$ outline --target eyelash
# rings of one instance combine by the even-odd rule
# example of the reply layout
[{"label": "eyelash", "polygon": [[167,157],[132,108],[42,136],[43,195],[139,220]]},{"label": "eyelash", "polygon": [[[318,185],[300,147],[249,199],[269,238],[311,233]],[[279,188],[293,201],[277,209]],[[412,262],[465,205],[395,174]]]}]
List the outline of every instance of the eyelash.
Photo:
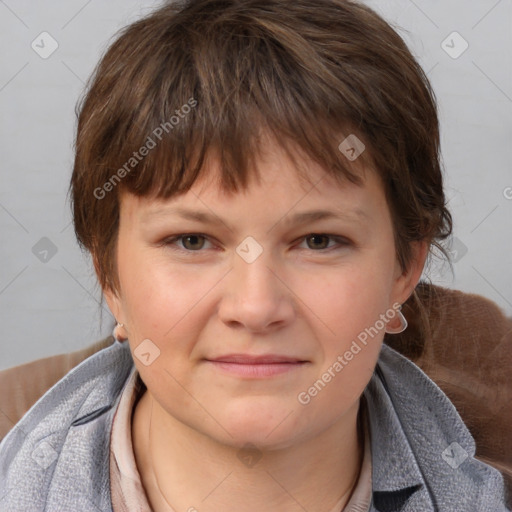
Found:
[{"label": "eyelash", "polygon": [[[325,237],[331,241],[335,241],[338,245],[338,247],[329,247],[317,250],[308,248],[306,249],[317,253],[326,253],[338,249],[352,245],[352,243],[346,238],[324,233],[311,233],[304,236],[299,239],[301,242],[306,240],[311,237]],[[160,245],[171,249],[178,252],[184,252],[190,254],[204,252],[203,248],[196,250],[190,250],[182,248],[179,248],[174,245],[176,241],[182,240],[188,237],[195,237],[202,238],[211,243],[208,236],[200,233],[187,233],[185,234],[177,235],[162,241]]]}]

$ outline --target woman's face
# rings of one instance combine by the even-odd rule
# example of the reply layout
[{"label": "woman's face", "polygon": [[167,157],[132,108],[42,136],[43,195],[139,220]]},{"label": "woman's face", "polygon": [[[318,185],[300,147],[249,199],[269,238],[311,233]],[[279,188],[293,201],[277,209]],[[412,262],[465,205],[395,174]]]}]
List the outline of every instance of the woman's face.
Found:
[{"label": "woman's face", "polygon": [[[258,162],[263,181],[250,183],[248,191],[230,194],[221,191],[214,180],[197,182],[189,192],[169,200],[142,199],[127,193],[122,194],[117,259],[120,290],[117,297],[106,291],[107,300],[118,321],[124,323],[135,364],[152,397],[170,419],[222,443],[238,447],[248,443],[267,448],[286,447],[314,437],[357,410],[358,400],[373,372],[384,335],[383,319],[393,318],[396,304],[401,304],[410,296],[422,272],[427,244],[419,245],[416,260],[408,273],[402,273],[396,259],[392,223],[381,183],[374,171],[367,169],[364,186],[338,184],[315,164],[309,163],[311,186],[300,181],[291,162],[280,148],[274,145]],[[209,175],[213,177],[218,170],[212,164]]]}]

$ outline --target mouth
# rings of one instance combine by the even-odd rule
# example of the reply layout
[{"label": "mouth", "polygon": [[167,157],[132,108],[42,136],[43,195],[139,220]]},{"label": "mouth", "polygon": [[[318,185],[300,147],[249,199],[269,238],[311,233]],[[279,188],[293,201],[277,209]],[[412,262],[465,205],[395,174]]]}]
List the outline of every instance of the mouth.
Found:
[{"label": "mouth", "polygon": [[297,358],[279,355],[271,355],[255,356],[244,354],[231,354],[211,359],[205,360],[219,371],[235,376],[249,378],[262,378],[280,375],[300,369],[310,362]]}]

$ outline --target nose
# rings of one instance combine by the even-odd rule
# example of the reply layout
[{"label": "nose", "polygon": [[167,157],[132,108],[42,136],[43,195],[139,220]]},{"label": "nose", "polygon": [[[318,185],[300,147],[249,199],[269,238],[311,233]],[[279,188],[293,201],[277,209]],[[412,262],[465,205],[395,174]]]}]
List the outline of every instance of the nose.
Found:
[{"label": "nose", "polygon": [[291,323],[295,315],[295,309],[292,291],[286,285],[286,281],[271,267],[275,267],[267,256],[264,251],[254,262],[248,263],[235,254],[233,269],[228,275],[224,283],[224,291],[218,312],[220,319],[231,328],[244,328],[249,331],[263,333],[281,328]]}]

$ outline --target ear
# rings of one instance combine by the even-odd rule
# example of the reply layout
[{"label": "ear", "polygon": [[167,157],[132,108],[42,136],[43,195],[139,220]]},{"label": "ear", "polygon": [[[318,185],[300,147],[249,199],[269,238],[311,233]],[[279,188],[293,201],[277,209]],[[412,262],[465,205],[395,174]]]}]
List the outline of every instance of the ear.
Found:
[{"label": "ear", "polygon": [[393,288],[391,296],[391,304],[397,303],[402,304],[410,297],[419,281],[421,277],[428,254],[430,244],[426,240],[411,242],[413,256],[407,270],[403,272],[397,261],[397,268],[394,279]]}]

